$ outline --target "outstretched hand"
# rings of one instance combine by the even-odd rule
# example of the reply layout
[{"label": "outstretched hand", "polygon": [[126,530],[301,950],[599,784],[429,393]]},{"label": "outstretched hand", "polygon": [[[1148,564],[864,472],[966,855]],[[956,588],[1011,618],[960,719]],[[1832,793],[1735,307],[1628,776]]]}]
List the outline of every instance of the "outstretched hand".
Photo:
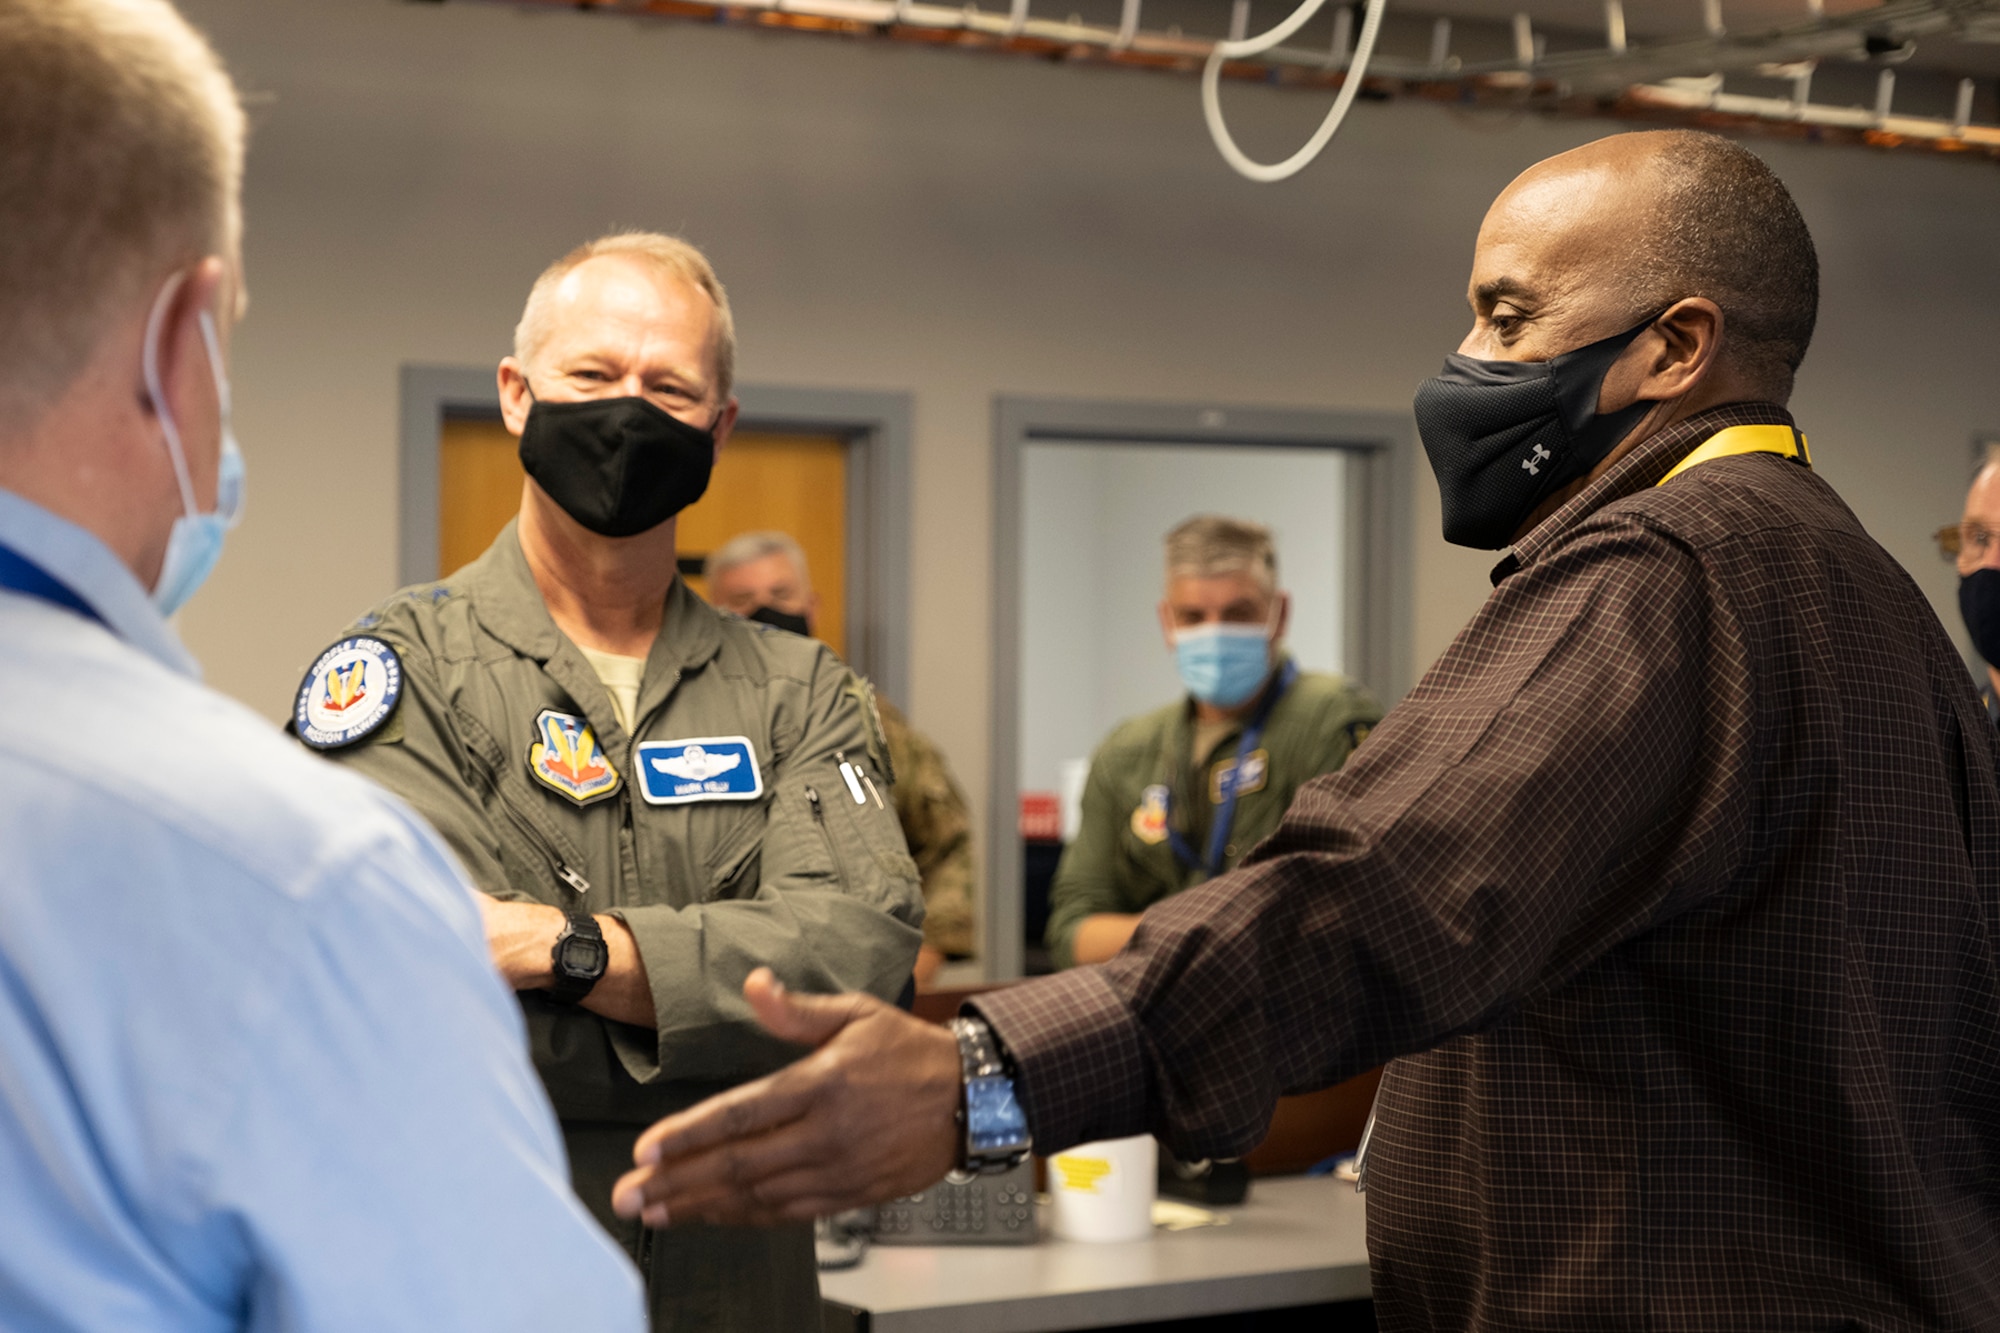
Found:
[{"label": "outstretched hand", "polygon": [[954,1167],[959,1143],[960,1063],[956,1039],[947,1029],[919,1020],[864,993],[835,996],[793,995],[762,967],[745,982],[744,994],[763,1026],[785,1040],[817,1049],[778,1072],[709,1099],[646,1130],[634,1148],[635,1170],[622,1177],[612,1193],[615,1212],[656,1227],[692,1221],[763,1225],[809,1219],[927,1189]]}]

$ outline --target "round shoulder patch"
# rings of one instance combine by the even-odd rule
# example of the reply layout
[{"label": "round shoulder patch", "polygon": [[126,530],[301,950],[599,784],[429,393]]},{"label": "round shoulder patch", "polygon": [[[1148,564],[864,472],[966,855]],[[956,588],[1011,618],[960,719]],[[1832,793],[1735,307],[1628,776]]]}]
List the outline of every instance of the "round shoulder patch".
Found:
[{"label": "round shoulder patch", "polygon": [[346,638],[324,651],[306,674],[296,700],[293,719],[296,736],[310,747],[327,751],[353,744],[378,731],[394,715],[403,687],[403,669],[396,651],[383,640],[366,635]]}]

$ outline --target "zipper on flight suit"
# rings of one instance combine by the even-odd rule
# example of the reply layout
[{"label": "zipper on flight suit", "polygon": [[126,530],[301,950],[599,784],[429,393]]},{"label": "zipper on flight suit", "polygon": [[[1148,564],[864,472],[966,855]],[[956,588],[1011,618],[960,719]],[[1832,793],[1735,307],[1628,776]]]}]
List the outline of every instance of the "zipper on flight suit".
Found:
[{"label": "zipper on flight suit", "polygon": [[821,797],[813,786],[807,785],[804,790],[809,804],[813,820],[827,846],[837,881],[843,885],[847,882],[844,865],[831,831],[827,824]]},{"label": "zipper on flight suit", "polygon": [[478,761],[489,791],[514,826],[546,859],[557,879],[579,898],[586,896],[591,888],[589,882],[565,862],[560,850],[548,836],[514,805],[500,785],[497,775],[482,755],[476,751],[469,751]]}]

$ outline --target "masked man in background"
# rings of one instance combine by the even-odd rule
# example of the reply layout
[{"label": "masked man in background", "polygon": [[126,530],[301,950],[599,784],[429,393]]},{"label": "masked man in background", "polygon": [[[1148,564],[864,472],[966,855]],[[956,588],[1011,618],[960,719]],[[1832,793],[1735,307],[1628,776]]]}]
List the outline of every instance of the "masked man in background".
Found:
[{"label": "masked man in background", "polygon": [[483,556],[444,582],[402,591],[350,627],[306,673],[292,722],[303,742],[404,796],[442,832],[483,890],[491,954],[527,1014],[533,1056],[562,1121],[577,1192],[641,1265],[657,1330],[817,1330],[817,1279],[810,1226],[771,1231],[701,1228],[657,1238],[612,1215],[608,1195],[641,1126],[712,1091],[781,1066],[797,1052],[758,1026],[739,992],[752,969],[767,965],[796,989],[897,995],[910,981],[923,919],[916,874],[891,807],[887,751],[867,688],[823,645],[713,611],[677,577],[675,515],[700,497],[738,410],[731,394],[735,339],[725,292],[704,256],[678,238],[631,232],[575,249],[537,279],[498,377],[503,411],[527,473],[520,512]]},{"label": "masked man in background", "polygon": [[[924,940],[915,971],[918,987],[927,988],[947,960],[963,960],[974,956],[977,883],[969,808],[941,750],[888,700],[876,698],[895,778],[894,803],[910,852],[921,876],[925,907]],[[808,636],[813,636],[820,605],[803,547],[787,533],[769,530],[740,533],[708,555],[703,568],[709,597],[716,606],[749,619]]]},{"label": "masked man in background", "polygon": [[1943,554],[1954,561],[1960,577],[1959,598],[1961,613],[1976,651],[1985,665],[1986,681],[1980,692],[1990,718],[2000,723],[2000,668],[1993,665],[2000,660],[2000,447],[1993,449],[1968,490],[1961,522],[1936,533]]},{"label": "masked man in background", "polygon": [[1668,131],[1611,136],[1529,168],[1500,195],[1480,228],[1469,285],[1472,330],[1414,403],[1449,541],[1508,552],[1480,611],[1342,771],[1305,785],[1275,833],[1240,867],[1151,908],[1114,959],[978,996],[948,1033],[864,997],[794,997],[756,976],[747,993],[776,1032],[822,1047],[790,1068],[650,1130],[617,1205],[649,1220],[786,1218],[920,1189],[956,1162],[975,1168],[1150,1129],[1183,1157],[1224,1156],[1258,1140],[1278,1095],[1327,1085],[1389,1058],[1363,1163],[1375,1311],[1384,1330],[1919,1331],[2000,1329],[2000,806],[1992,728],[1930,603],[1812,467],[1785,403],[1816,324],[1819,267],[1807,225],[1777,175],[1751,151],[1707,133]]},{"label": "masked man in background", "polygon": [[1047,945],[1058,966],[1100,962],[1122,949],[1146,907],[1231,868],[1273,829],[1303,782],[1338,769],[1381,717],[1380,708],[1357,683],[1339,675],[1301,672],[1282,646],[1290,609],[1289,595],[1278,588],[1275,546],[1268,529],[1254,522],[1200,515],[1181,523],[1166,537],[1166,587],[1158,609],[1162,632],[1188,694],[1184,699],[1119,725],[1093,754],[1076,837],[1064,851],[1051,888]]}]

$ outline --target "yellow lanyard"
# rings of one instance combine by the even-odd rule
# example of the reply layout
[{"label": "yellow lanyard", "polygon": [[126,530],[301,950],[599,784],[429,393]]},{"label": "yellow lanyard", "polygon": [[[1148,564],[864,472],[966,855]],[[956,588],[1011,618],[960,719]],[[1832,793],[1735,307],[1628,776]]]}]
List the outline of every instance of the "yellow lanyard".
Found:
[{"label": "yellow lanyard", "polygon": [[1771,453],[1795,459],[1810,467],[1811,461],[1806,438],[1793,427],[1777,425],[1746,425],[1727,428],[1710,437],[1685,457],[1655,485],[1663,485],[1687,469],[1716,458],[1754,453]]}]

